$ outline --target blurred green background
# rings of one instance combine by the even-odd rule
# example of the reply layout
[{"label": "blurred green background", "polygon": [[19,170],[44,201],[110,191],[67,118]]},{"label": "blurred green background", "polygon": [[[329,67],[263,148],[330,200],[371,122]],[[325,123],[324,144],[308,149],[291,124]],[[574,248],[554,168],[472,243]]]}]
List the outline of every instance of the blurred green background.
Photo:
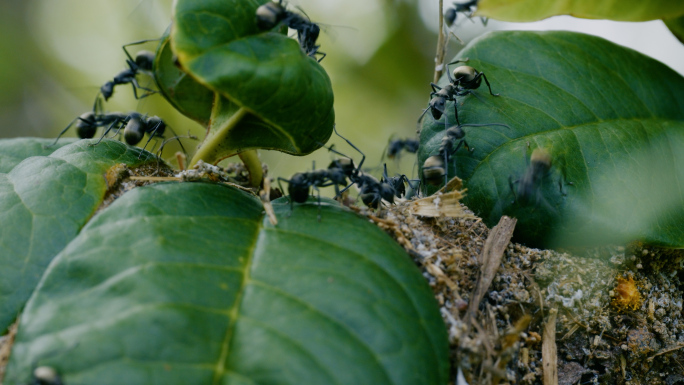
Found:
[{"label": "blurred green background", "polygon": [[[29,1],[0,1],[0,137],[55,137],[73,118],[90,109],[100,86],[126,67],[121,45],[138,40],[159,37],[169,24],[172,0],[27,0]],[[329,73],[334,88],[337,128],[367,155],[366,167],[381,166],[381,155],[390,137],[402,138],[415,137],[416,121],[429,99],[437,37],[438,0],[294,0],[290,3],[305,10],[312,20],[322,24],[324,31],[319,41],[322,51],[329,55],[320,63]],[[453,30],[466,43],[478,35],[494,29],[567,29],[600,35],[621,44],[630,46],[667,64],[679,72],[684,74],[684,48],[659,21],[644,23],[622,23],[557,17],[529,24],[502,23],[492,20],[484,27],[477,17],[470,20],[460,17]],[[133,98],[130,85],[118,87],[105,108],[109,111],[136,111],[161,116],[179,135],[189,132],[202,137],[203,129],[174,111],[158,94],[138,101]],[[262,160],[269,164],[271,176],[288,178],[293,173],[311,168],[314,160],[317,167],[326,167],[333,155],[323,149],[303,158],[267,151],[260,151]],[[389,170],[416,178],[415,157],[406,155],[400,162],[388,162]],[[332,137],[337,149],[359,161],[361,156],[338,138]],[[447,56],[452,57],[461,47],[452,37]],[[193,151],[198,143],[184,139],[185,146]],[[163,155],[170,157],[177,148],[168,148]],[[157,44],[151,43],[139,48],[154,50]],[[495,93],[497,79],[490,79]],[[76,136],[71,129],[66,136]],[[150,82],[141,76],[141,83]]]}]

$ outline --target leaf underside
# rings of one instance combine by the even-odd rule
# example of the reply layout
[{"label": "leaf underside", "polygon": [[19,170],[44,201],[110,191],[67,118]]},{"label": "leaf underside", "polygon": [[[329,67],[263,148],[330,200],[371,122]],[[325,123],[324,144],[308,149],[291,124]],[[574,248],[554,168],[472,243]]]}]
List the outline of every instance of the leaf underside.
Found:
[{"label": "leaf underside", "polygon": [[[226,138],[213,157],[217,159],[235,154],[242,151],[259,148],[273,149],[296,155],[305,155],[321,147],[331,135],[334,122],[333,95],[330,80],[326,72],[315,59],[306,55],[295,40],[275,31],[260,31],[256,24],[256,8],[270,0],[208,0],[204,1],[180,0],[175,3],[174,22],[171,35],[172,45],[181,65],[198,82],[221,95],[233,107],[225,109],[215,108],[215,121],[225,121],[241,107],[250,113],[250,117],[239,122],[231,131],[230,137]],[[212,120],[209,136],[221,126]]]},{"label": "leaf underside", "polygon": [[479,0],[478,5],[478,11],[476,15],[490,17],[497,20],[516,22],[531,22],[558,15],[570,15],[575,17],[591,19],[605,19],[621,21],[646,21],[676,17],[684,15],[684,2],[668,0],[616,0],[610,1],[576,0],[571,1],[563,0]]}]

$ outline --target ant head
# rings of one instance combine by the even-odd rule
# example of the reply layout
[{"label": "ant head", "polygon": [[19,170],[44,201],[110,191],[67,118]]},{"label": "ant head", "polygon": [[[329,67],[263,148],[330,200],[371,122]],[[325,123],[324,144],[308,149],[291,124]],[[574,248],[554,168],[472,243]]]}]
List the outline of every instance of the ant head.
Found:
[{"label": "ant head", "polygon": [[429,104],[430,108],[432,114],[434,119],[436,120],[440,119],[443,114],[445,109],[446,99],[444,96],[436,95],[431,100]]},{"label": "ant head", "polygon": [[341,158],[332,161],[328,167],[328,169],[337,169],[341,171],[345,176],[351,176],[356,169],[356,168],[352,160],[348,158]]},{"label": "ant head", "polygon": [[427,184],[437,186],[442,183],[443,179],[445,175],[445,166],[444,161],[441,155],[435,155],[426,159],[423,165],[423,178]]},{"label": "ant head", "polygon": [[142,51],[137,52],[135,59],[135,63],[138,67],[138,68],[142,70],[151,71],[153,67],[153,63],[155,58],[155,54],[153,52],[145,50],[140,50]]},{"label": "ant head", "polygon": [[100,92],[105,100],[106,101],[113,95],[114,87],[114,83],[110,81],[101,86],[100,91]]},{"label": "ant head", "polygon": [[391,184],[385,182],[381,182],[379,186],[379,193],[381,197],[392,204],[394,203],[395,190]]},{"label": "ant head", "polygon": [[308,199],[310,186],[309,181],[307,177],[304,173],[295,173],[292,177],[288,182],[288,193],[293,201],[299,203],[304,203]]},{"label": "ant head", "polygon": [[97,124],[94,112],[90,111],[80,115],[76,122],[76,131],[79,138],[84,139],[88,139],[93,138],[97,130]]},{"label": "ant head", "polygon": [[455,8],[448,8],[444,15],[444,20],[449,28],[450,27],[455,23],[455,22],[457,18],[457,13]]},{"label": "ant head", "polygon": [[159,136],[163,135],[164,132],[167,126],[165,122],[160,118],[157,116],[152,116],[154,117],[150,117],[147,121],[148,130],[146,131],[151,131],[154,135]]},{"label": "ant head", "polygon": [[282,0],[277,3],[272,1],[262,5],[257,8],[256,15],[256,19],[257,25],[260,30],[269,30],[277,26],[284,17],[286,16],[287,12],[282,4]]}]

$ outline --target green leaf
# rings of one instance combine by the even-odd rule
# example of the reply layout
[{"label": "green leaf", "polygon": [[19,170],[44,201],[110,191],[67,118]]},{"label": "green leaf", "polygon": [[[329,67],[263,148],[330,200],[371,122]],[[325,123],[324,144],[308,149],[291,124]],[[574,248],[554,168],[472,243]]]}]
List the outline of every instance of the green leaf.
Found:
[{"label": "green leaf", "polygon": [[673,18],[663,19],[663,21],[673,34],[680,42],[684,43],[684,15],[677,18]]},{"label": "green leaf", "polygon": [[606,19],[622,21],[644,21],[676,17],[684,15],[684,2],[677,0],[651,0],[647,1],[639,0],[604,1],[584,0],[576,0],[572,1],[560,0],[479,0],[477,15],[504,21],[521,22],[528,22],[540,20],[557,15],[570,15],[575,17],[591,19]]},{"label": "green leaf", "polygon": [[[464,179],[468,192],[464,202],[492,227],[503,213],[518,218],[515,239],[534,246],[549,246],[554,238],[563,237],[570,246],[583,241],[564,237],[582,233],[595,233],[594,242],[641,240],[674,247],[684,246],[684,227],[672,220],[681,216],[684,204],[673,209],[655,204],[653,197],[662,196],[657,190],[665,189],[675,195],[666,200],[684,202],[682,150],[675,147],[684,131],[684,78],[663,64],[636,52],[593,36],[567,32],[494,32],[474,41],[456,57],[471,59],[467,64],[485,73],[497,97],[489,95],[485,83],[471,95],[458,98],[459,118],[462,124],[504,123],[510,126],[463,127],[468,144],[475,149],[472,153],[460,149],[449,161],[449,176],[457,175]],[[508,181],[520,179],[527,168],[526,162],[534,148],[545,148],[551,153],[553,164],[551,174],[543,178],[536,202],[526,205],[516,200]],[[421,166],[428,156],[437,154],[444,134],[444,120],[437,123],[427,116],[423,120],[419,159]],[[446,106],[448,122],[455,122],[452,102]],[[559,185],[564,173],[566,182],[564,188],[568,196],[562,196]],[[610,216],[617,211],[633,214],[628,222],[623,216]],[[655,179],[653,170],[667,172]],[[644,183],[650,177],[662,184]],[[640,157],[646,157],[648,162],[639,162]]]},{"label": "green leaf", "polygon": [[55,139],[33,138],[14,138],[0,140],[0,173],[6,173],[12,170],[18,164],[25,159],[34,156],[48,156],[58,149],[66,145],[71,144],[80,139],[74,138],[63,138],[53,145]]},{"label": "green leaf", "polygon": [[177,110],[189,118],[197,122],[205,127],[209,125],[215,93],[199,83],[186,73],[177,67],[174,63],[173,55],[167,29],[167,31],[161,40],[156,53],[153,70],[156,83],[160,92],[168,102],[174,106]]},{"label": "green leaf", "polygon": [[293,212],[285,199],[273,204],[280,223],[274,228],[264,216],[259,199],[233,188],[201,183],[176,183],[147,186],[128,192],[94,218],[55,260],[22,316],[5,384],[27,384],[33,363],[52,366],[60,373],[65,384],[326,384],[445,384],[448,380],[446,331],[431,290],[408,256],[394,241],[367,220],[333,203],[295,205]]},{"label": "green leaf", "polygon": [[[42,145],[52,142],[32,139],[11,139],[0,141],[0,148],[5,149],[12,145],[10,157],[0,156],[4,165],[11,156],[26,157],[29,153],[44,154],[52,152],[49,156],[27,157],[6,173],[0,173],[0,283],[0,329],[4,329],[12,322],[35,288],[47,265],[78,233],[81,228],[93,214],[102,201],[107,190],[107,183],[104,176],[108,169],[119,163],[135,165],[147,162],[145,158],[139,161],[138,154],[153,155],[117,141],[105,140],[97,146],[90,146],[91,140],[81,140],[58,149],[53,148],[43,149]],[[57,146],[66,144],[70,140],[60,140]]]},{"label": "green leaf", "polygon": [[[202,159],[211,163],[242,151],[260,148],[273,149],[296,155],[305,155],[321,147],[331,135],[334,122],[333,93],[328,75],[315,59],[306,55],[295,40],[277,32],[259,30],[256,24],[256,8],[270,0],[179,0],[175,4],[171,41],[180,63],[197,81],[220,94],[229,101],[215,106],[210,133],[205,144],[213,149],[197,152]],[[214,120],[228,122],[218,126]],[[221,131],[231,131],[229,135]]]}]

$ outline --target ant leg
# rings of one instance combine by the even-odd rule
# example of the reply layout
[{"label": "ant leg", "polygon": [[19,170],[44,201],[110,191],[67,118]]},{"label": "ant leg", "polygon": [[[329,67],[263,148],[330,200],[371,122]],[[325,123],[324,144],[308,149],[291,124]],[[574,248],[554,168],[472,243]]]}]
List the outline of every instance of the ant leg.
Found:
[{"label": "ant leg", "polygon": [[317,215],[317,221],[320,222],[321,220],[321,200],[320,189],[316,186],[314,184],[313,188],[317,191],[318,204]]},{"label": "ant leg", "polygon": [[80,119],[83,120],[79,117],[78,117],[74,119],[73,119],[59,134],[53,143],[43,147],[46,149],[51,147],[55,145],[60,137],[78,120]]},{"label": "ant leg", "polygon": [[436,84],[431,82],[430,84],[433,90],[433,91],[430,95],[431,97],[435,93],[442,89],[442,87],[441,87]]},{"label": "ant leg", "polygon": [[[180,135],[179,137],[171,127],[167,125],[166,128],[168,128],[174,136],[175,139],[177,140],[182,151],[187,155],[187,153],[181,141],[180,140]],[[171,139],[173,139],[172,137]]]},{"label": "ant leg", "polygon": [[[111,131],[114,126],[120,123],[122,123],[123,122],[117,119],[109,126],[101,136],[97,142],[93,144],[90,144],[90,146],[94,146],[98,144],[102,141],[102,139],[106,137],[110,130]],[[117,131],[117,132],[120,131],[120,127]]]},{"label": "ant leg", "polygon": [[427,112],[429,109],[430,111],[430,107],[429,107],[425,109],[424,109],[419,118],[417,121],[417,131],[419,134],[420,130],[420,123],[422,119]]},{"label": "ant leg", "polygon": [[486,77],[486,75],[484,73],[480,72],[478,76],[481,76],[485,81],[489,89],[491,95],[496,96],[500,96],[500,94],[495,94],[492,92],[490,84]]},{"label": "ant leg", "polygon": [[506,124],[498,123],[490,123],[486,124],[465,124],[458,126],[461,127],[469,127],[467,126],[474,127],[490,126],[494,125],[501,126],[509,128],[511,127]]},{"label": "ant leg", "polygon": [[315,56],[317,54],[322,54],[323,56],[319,59],[318,60],[319,64],[327,55],[327,54],[323,52],[318,51],[313,55]]},{"label": "ant leg", "polygon": [[101,97],[101,93],[99,90],[93,105],[93,113],[96,115],[102,114],[103,108],[103,102]]},{"label": "ant leg", "polygon": [[352,185],[353,187],[354,182],[352,182],[343,189],[340,191],[339,192],[335,197],[335,198],[339,197],[342,193],[346,192]]},{"label": "ant leg", "polygon": [[445,185],[444,183],[445,193],[446,191],[446,187],[448,183],[448,170],[449,166],[448,161],[449,158],[448,151],[445,150],[444,153],[444,171]]},{"label": "ant leg", "polygon": [[[282,192],[285,193],[285,191],[281,184],[281,181],[287,182],[289,186],[290,182],[290,180],[285,179],[281,177],[278,177],[278,185]],[[291,195],[287,197],[289,198],[290,204],[290,212],[288,215],[289,218],[292,214],[293,210],[293,204],[294,202]]]},{"label": "ant leg", "polygon": [[128,58],[129,59],[134,62],[134,60],[128,51],[127,51],[126,47],[135,45],[139,45],[147,42],[158,41],[160,40],[160,38],[157,38],[153,39],[147,39],[134,42],[123,45],[122,48]]},{"label": "ant leg", "polygon": [[[134,95],[136,99],[142,99],[151,95],[158,93],[158,91],[146,88],[147,87],[142,87],[134,77],[131,81],[131,84],[133,88]],[[139,97],[135,88],[140,89],[146,91],[146,93],[140,96]]]},{"label": "ant leg", "polygon": [[[453,99],[454,107],[455,119],[457,123],[458,126],[461,126],[458,116],[457,104],[458,104],[457,100],[455,98]],[[446,119],[446,113],[445,116],[445,130],[447,129],[446,124],[447,126]]]},{"label": "ant leg", "polygon": [[[161,122],[158,122],[150,132],[149,138],[142,149],[145,150],[150,141],[154,138],[157,133],[158,130],[162,123]],[[142,151],[141,154],[140,153],[139,158],[142,154]]]},{"label": "ant leg", "polygon": [[458,63],[467,63],[469,60],[469,58],[464,58],[466,59],[459,59],[454,61],[447,64],[447,66]]},{"label": "ant leg", "polygon": [[567,182],[565,175],[563,174],[559,179],[558,183],[560,192],[563,196],[567,196],[567,190],[565,191],[564,192],[563,185],[566,184],[574,186],[574,183],[572,182]]},{"label": "ant leg", "polygon": [[519,179],[514,181],[512,181],[512,177],[510,174],[508,178],[509,186],[510,190],[514,197],[513,201],[511,201],[511,204],[515,203],[515,202],[517,199],[517,194],[514,188],[514,184],[518,183],[519,181]]}]

